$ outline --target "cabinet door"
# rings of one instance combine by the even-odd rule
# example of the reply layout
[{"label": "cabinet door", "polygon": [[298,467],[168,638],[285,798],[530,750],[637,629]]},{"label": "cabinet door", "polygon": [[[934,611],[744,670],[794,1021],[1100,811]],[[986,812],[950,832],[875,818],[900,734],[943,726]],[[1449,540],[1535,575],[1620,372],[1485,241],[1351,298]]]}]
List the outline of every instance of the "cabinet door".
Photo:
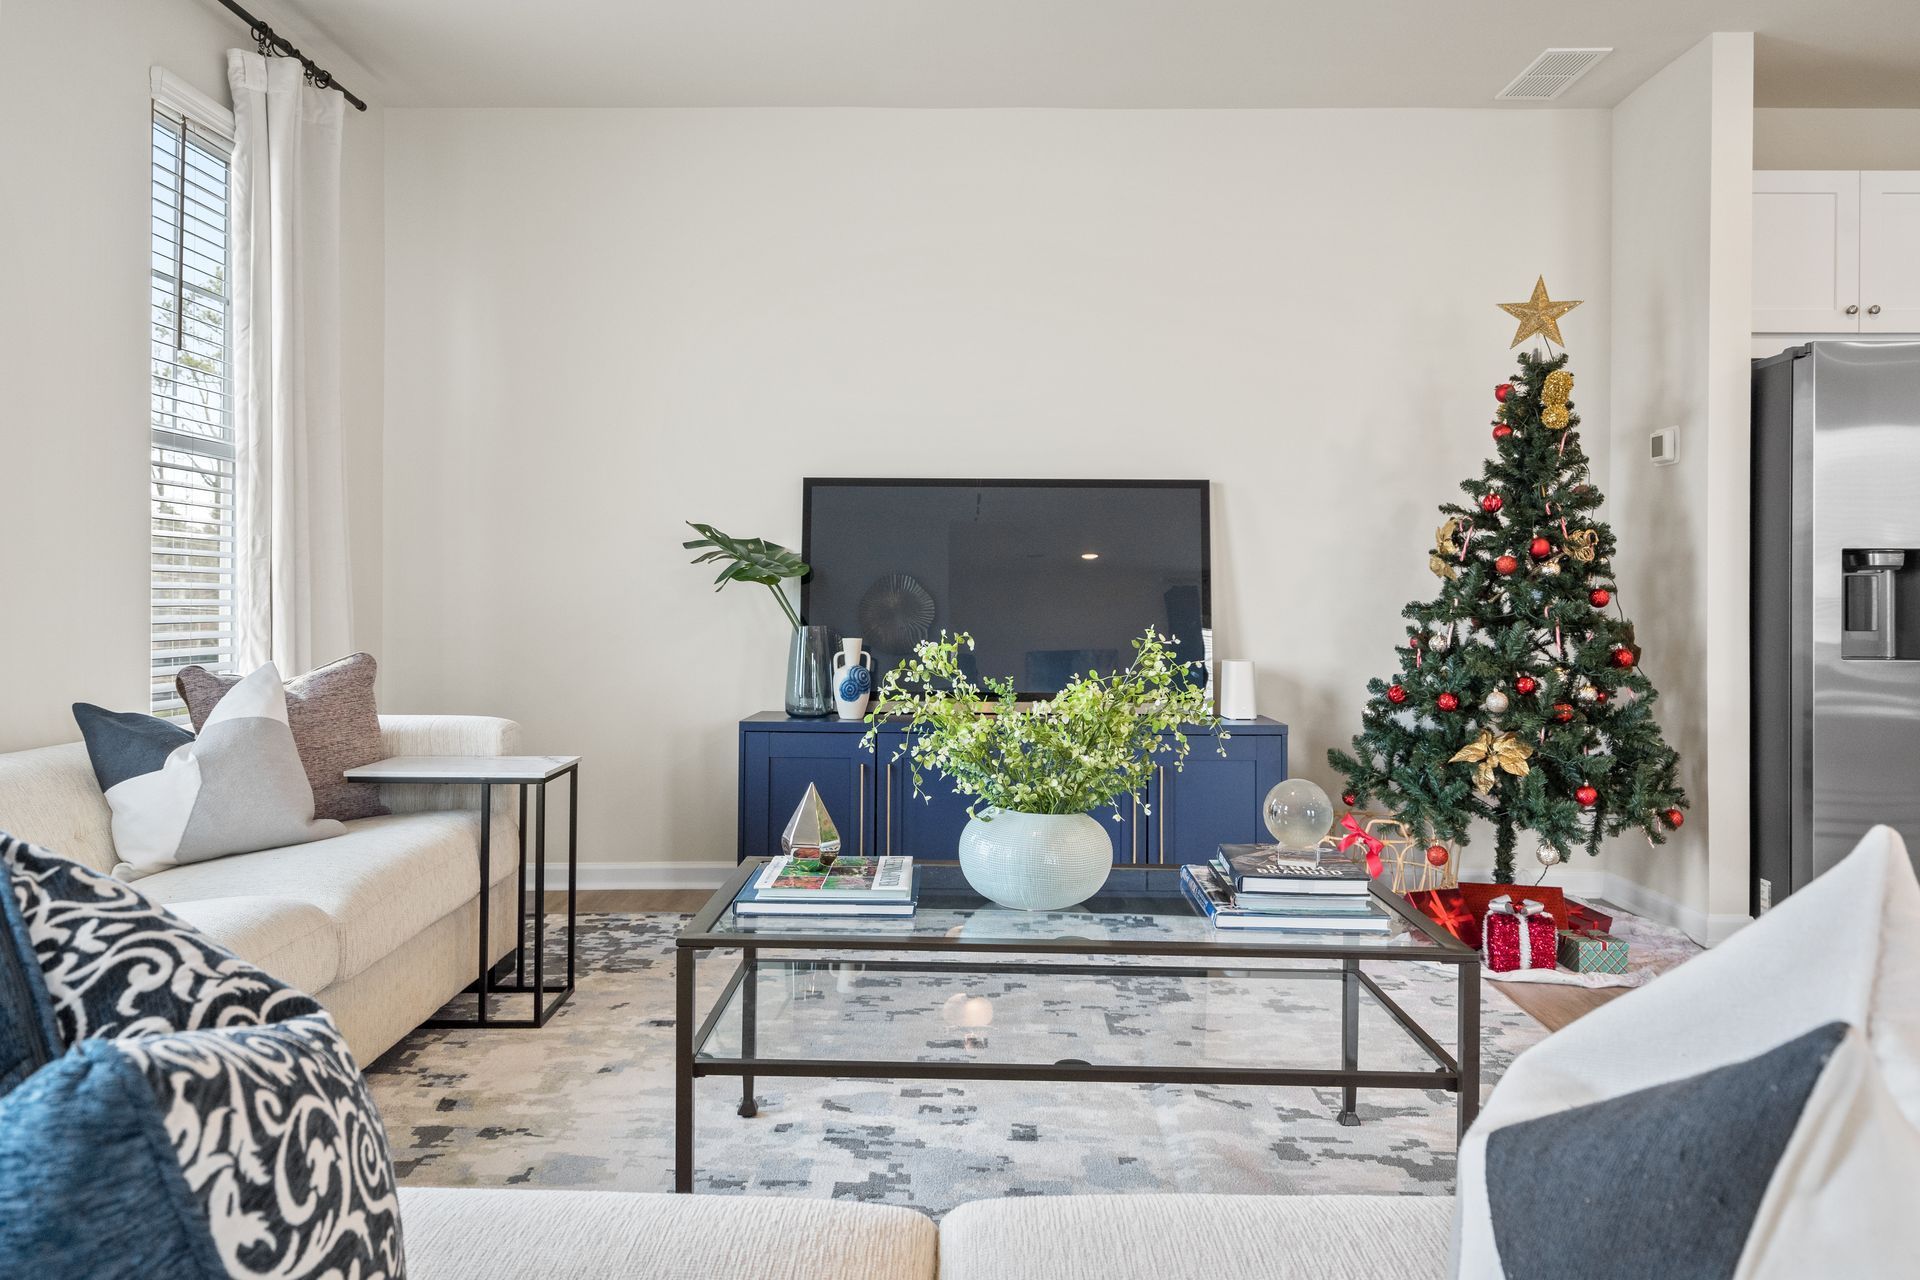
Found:
[{"label": "cabinet door", "polygon": [[1211,737],[1192,736],[1192,752],[1179,772],[1167,766],[1158,773],[1158,796],[1148,823],[1152,860],[1163,864],[1207,861],[1222,843],[1256,842],[1268,839],[1259,809],[1268,790],[1286,777],[1286,739],[1283,734],[1229,735],[1224,758]]},{"label": "cabinet door", "polygon": [[1861,241],[1860,246],[1861,332],[1920,333],[1920,171],[1863,172],[1860,176]]},{"label": "cabinet door", "polygon": [[1849,171],[1755,171],[1754,180],[1753,233],[1753,327],[1754,332],[1827,333],[1859,331],[1861,304],[1860,173]]},{"label": "cabinet door", "polygon": [[811,784],[816,787],[842,837],[842,852],[857,855],[873,853],[875,796],[873,750],[861,746],[861,733],[843,732],[780,731],[743,734],[741,776],[740,859],[780,854],[780,835]]},{"label": "cabinet door", "polygon": [[907,734],[899,730],[883,731],[877,739],[876,765],[880,799],[875,828],[877,853],[950,861],[957,856],[959,836],[967,823],[969,799],[955,792],[944,777],[931,771],[922,771],[923,796],[914,794],[911,765],[904,755],[895,759],[906,743]]}]

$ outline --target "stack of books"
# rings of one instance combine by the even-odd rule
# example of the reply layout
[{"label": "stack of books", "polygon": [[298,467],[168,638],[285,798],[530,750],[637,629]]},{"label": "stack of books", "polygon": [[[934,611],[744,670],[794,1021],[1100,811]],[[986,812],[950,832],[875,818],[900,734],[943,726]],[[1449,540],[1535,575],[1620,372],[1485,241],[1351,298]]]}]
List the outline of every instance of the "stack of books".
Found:
[{"label": "stack of books", "polygon": [[1206,866],[1183,867],[1182,888],[1191,904],[1218,928],[1265,929],[1315,933],[1384,934],[1393,929],[1394,916],[1374,901],[1365,864],[1342,857],[1288,853],[1270,846],[1226,844]]},{"label": "stack of books", "polygon": [[794,915],[880,917],[911,917],[916,909],[917,889],[911,857],[841,857],[828,860],[816,856],[790,855],[774,858],[735,898],[734,909],[741,916]]}]

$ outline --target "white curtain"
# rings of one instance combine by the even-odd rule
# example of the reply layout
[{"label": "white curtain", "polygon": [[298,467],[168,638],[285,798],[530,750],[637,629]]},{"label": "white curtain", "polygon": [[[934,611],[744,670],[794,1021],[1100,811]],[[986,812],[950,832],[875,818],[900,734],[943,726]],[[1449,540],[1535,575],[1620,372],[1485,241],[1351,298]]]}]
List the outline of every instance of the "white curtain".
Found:
[{"label": "white curtain", "polygon": [[237,655],[242,671],[272,659],[288,678],[351,652],[352,620],[339,395],[339,195],[343,99],[339,93],[308,86],[298,61],[231,49],[227,57],[235,120],[231,183],[234,408],[240,549],[235,607]]}]

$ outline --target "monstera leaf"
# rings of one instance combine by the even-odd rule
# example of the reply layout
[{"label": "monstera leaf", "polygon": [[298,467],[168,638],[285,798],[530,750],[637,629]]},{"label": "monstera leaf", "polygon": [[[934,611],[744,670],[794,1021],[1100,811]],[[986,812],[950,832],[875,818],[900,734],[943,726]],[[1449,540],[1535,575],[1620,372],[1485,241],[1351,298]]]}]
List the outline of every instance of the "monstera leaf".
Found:
[{"label": "monstera leaf", "polygon": [[684,548],[704,552],[693,560],[694,564],[722,563],[723,567],[714,581],[718,591],[729,582],[747,582],[768,586],[795,629],[802,625],[780,585],[786,580],[801,578],[809,572],[809,566],[790,550],[761,538],[734,538],[709,525],[689,521],[687,525],[703,536],[683,543]]}]

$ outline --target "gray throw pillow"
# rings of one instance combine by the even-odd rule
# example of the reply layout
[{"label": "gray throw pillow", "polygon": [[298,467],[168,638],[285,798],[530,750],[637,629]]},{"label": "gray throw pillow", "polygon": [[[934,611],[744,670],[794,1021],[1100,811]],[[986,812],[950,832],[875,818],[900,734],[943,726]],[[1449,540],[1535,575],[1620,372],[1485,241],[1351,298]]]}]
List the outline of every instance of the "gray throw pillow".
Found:
[{"label": "gray throw pillow", "polygon": [[[344,771],[385,758],[374,694],[377,665],[371,654],[357,653],[285,682],[287,713],[294,741],[314,797],[315,818],[349,820],[387,814],[376,784],[349,782],[342,778]],[[241,676],[211,672],[198,665],[185,667],[176,676],[176,686],[198,733],[221,698],[241,680]]]},{"label": "gray throw pillow", "polygon": [[277,671],[269,663],[238,683],[211,714],[197,739],[178,726],[140,713],[114,713],[86,703],[73,706],[99,785],[111,809],[113,841],[120,860],[113,874],[128,881],[186,863],[330,838],[346,832],[339,822],[313,819],[313,796],[288,726],[285,694]]}]

